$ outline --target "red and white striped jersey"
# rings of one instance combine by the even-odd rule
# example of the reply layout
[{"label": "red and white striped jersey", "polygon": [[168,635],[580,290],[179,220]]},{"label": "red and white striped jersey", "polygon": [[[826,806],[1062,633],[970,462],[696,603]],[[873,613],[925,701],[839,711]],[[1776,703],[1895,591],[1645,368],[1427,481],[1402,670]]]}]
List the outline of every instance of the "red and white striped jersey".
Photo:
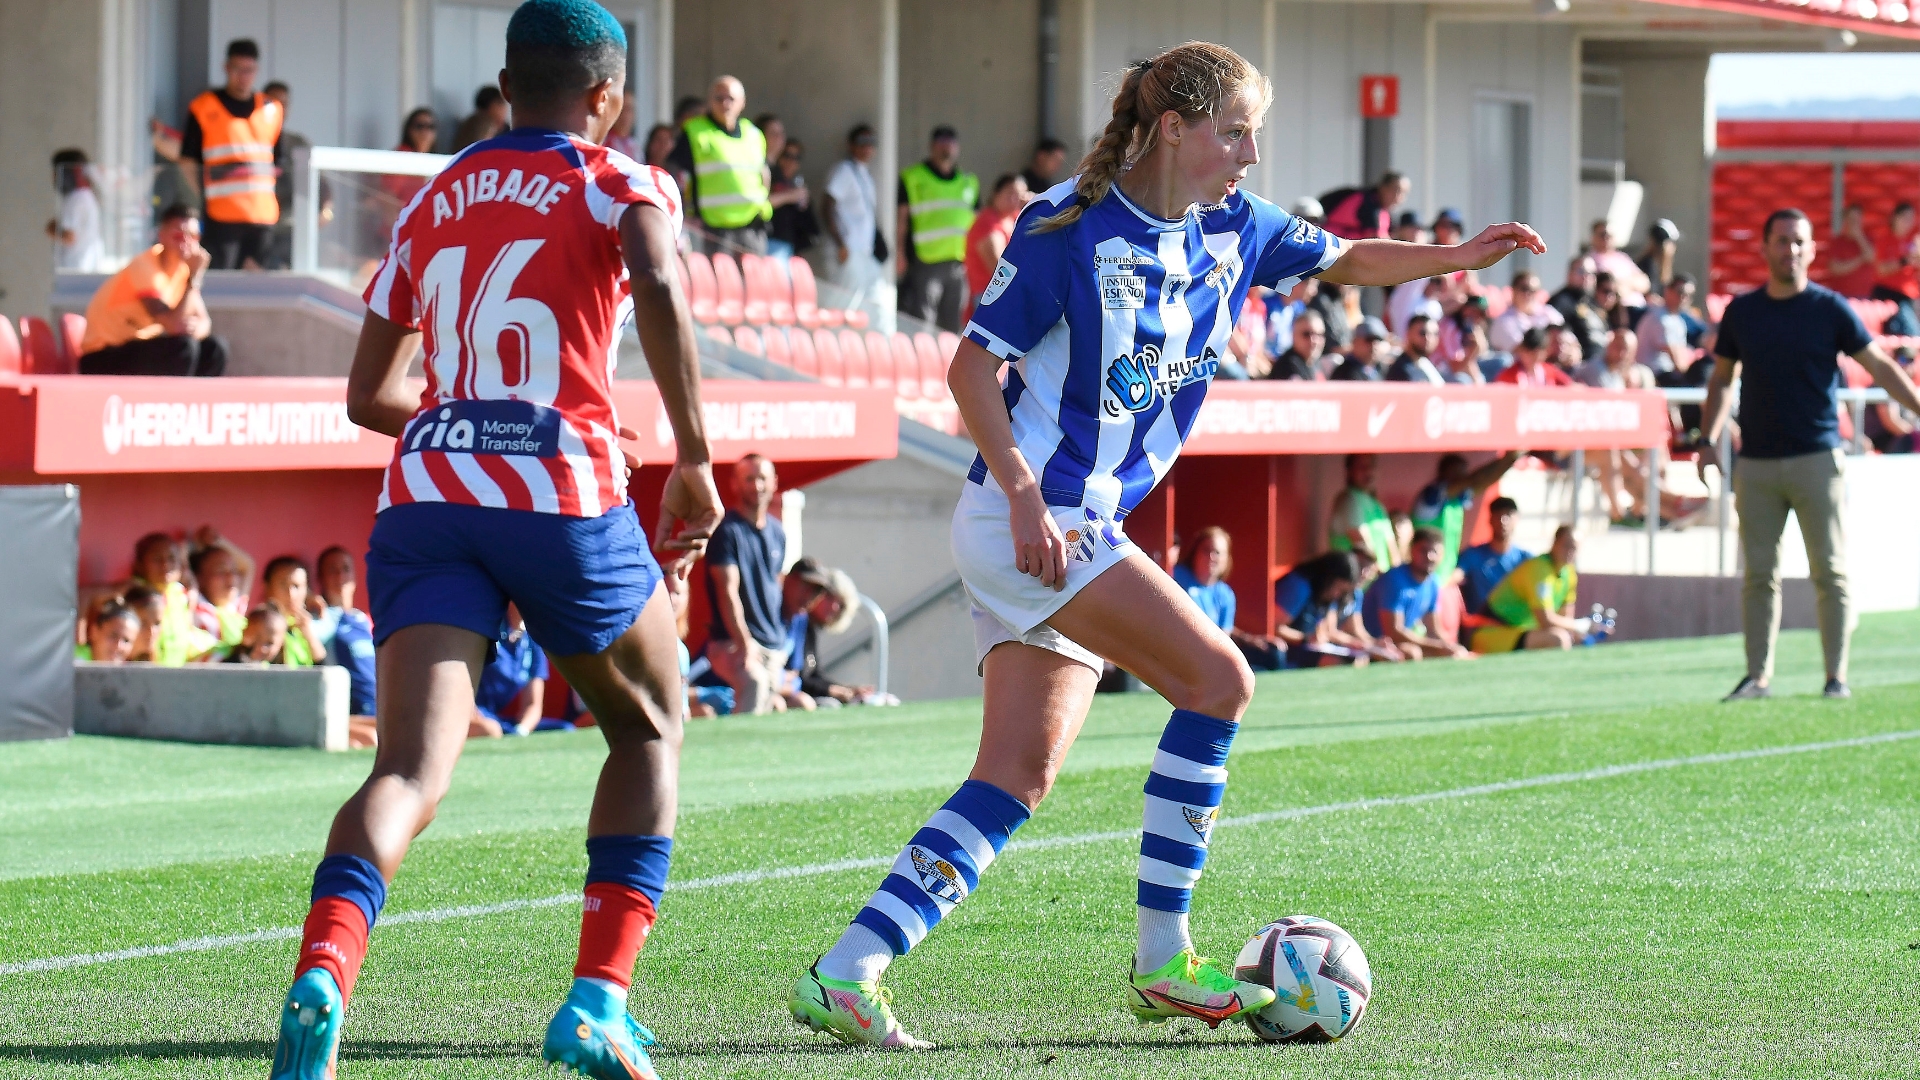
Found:
[{"label": "red and white striped jersey", "polygon": [[669,174],[562,132],[520,128],[471,146],[415,194],[396,220],[390,249],[364,295],[371,312],[423,333],[427,388],[387,470],[378,509],[405,503],[437,501],[594,518],[625,501],[625,466],[616,441],[618,426],[610,391],[621,331],[633,308],[617,225],[628,204],[647,202],[670,214],[677,232],[682,220],[680,193]]}]

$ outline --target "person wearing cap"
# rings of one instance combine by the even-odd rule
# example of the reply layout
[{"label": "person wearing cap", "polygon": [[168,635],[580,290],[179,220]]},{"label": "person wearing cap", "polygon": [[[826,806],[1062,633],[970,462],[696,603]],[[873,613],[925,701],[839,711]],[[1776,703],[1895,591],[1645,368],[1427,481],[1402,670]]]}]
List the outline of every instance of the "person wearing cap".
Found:
[{"label": "person wearing cap", "polygon": [[1629,254],[1617,248],[1615,233],[1606,218],[1593,221],[1590,231],[1590,255],[1597,273],[1610,274],[1618,290],[1620,306],[1630,309],[1638,309],[1645,305],[1647,292],[1651,287],[1651,281]]},{"label": "person wearing cap", "polygon": [[760,255],[766,252],[767,230],[773,211],[770,199],[771,179],[765,134],[743,115],[746,102],[744,85],[734,76],[723,75],[715,79],[709,89],[706,111],[686,121],[668,163],[704,232],[713,239]]},{"label": "person wearing cap", "polygon": [[900,282],[898,307],[901,312],[936,324],[941,328],[958,334],[968,294],[965,266],[966,237],[979,205],[980,183],[976,175],[958,169],[959,143],[955,128],[943,124],[932,129],[928,158],[902,171],[897,194],[897,234],[901,239],[897,270]]},{"label": "person wearing cap", "polygon": [[835,708],[858,701],[873,693],[874,687],[838,684],[825,677],[819,661],[817,639],[821,632],[836,634],[845,630],[855,617],[860,606],[858,590],[846,572],[825,567],[810,555],[799,558],[782,580],[783,610],[788,628],[788,655],[781,692],[789,707],[809,711],[822,707]]},{"label": "person wearing cap", "polygon": [[847,153],[830,174],[822,196],[821,223],[830,241],[829,275],[835,283],[853,293],[853,306],[877,299],[887,250],[877,228],[877,195],[869,164],[877,152],[877,134],[872,126],[862,122],[851,129],[847,138]]},{"label": "person wearing cap", "polygon": [[1329,378],[1335,381],[1380,381],[1383,377],[1383,369],[1392,359],[1387,329],[1380,319],[1370,316],[1363,319],[1353,333],[1352,342],[1345,359],[1334,369]]},{"label": "person wearing cap", "polygon": [[1648,237],[1636,264],[1651,283],[1662,283],[1670,281],[1674,276],[1674,260],[1678,243],[1682,238],[1680,231],[1671,219],[1659,218],[1649,225]]}]

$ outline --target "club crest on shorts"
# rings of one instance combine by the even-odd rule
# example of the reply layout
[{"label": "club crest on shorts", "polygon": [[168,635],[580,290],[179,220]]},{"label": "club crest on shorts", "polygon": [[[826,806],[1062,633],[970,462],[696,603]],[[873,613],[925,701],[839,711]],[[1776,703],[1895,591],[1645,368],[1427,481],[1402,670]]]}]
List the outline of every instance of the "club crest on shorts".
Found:
[{"label": "club crest on shorts", "polygon": [[1069,528],[1064,532],[1065,554],[1070,561],[1089,563],[1093,560],[1093,531],[1079,528]]},{"label": "club crest on shorts", "polygon": [[952,864],[919,845],[909,845],[908,854],[922,888],[930,895],[939,900],[954,904],[961,902],[966,896],[966,886],[958,871]]},{"label": "club crest on shorts", "polygon": [[1183,805],[1181,809],[1186,821],[1201,840],[1203,845],[1207,843],[1219,811],[1219,807],[1209,808],[1203,810]]}]

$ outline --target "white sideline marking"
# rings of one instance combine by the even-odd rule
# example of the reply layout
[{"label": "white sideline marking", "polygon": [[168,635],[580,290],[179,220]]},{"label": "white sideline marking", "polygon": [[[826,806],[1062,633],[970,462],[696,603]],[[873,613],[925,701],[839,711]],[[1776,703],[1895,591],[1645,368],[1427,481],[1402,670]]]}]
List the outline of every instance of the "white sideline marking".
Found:
[{"label": "white sideline marking", "polygon": [[[1648,772],[1883,744],[1920,738],[1920,729],[1837,740],[1689,756],[1537,776],[1416,794],[1378,797],[1243,815],[1218,820],[1214,828],[1246,826],[1359,810],[1406,806],[1535,788],[1586,782]],[[91,966],[135,959],[216,950],[257,943],[299,939],[301,927],[282,927],[229,935],[198,937],[167,944],[13,962],[0,963],[0,976]],[[690,891],[888,866],[896,859],[892,855],[797,866],[739,871],[669,884],[673,891]],[[579,903],[578,892],[533,899],[396,913],[381,920],[380,925],[434,923]],[[1134,829],[1012,841],[1007,850],[1037,850],[1131,839],[1140,834]]]}]

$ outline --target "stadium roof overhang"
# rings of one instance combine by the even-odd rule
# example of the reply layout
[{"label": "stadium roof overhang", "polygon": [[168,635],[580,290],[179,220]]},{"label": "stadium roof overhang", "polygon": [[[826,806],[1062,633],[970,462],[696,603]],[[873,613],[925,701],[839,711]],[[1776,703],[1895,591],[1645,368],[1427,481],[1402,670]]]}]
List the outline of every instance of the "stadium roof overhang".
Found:
[{"label": "stadium roof overhang", "polygon": [[[1518,21],[1575,26],[1586,39],[1658,42],[1715,50],[1720,48],[1812,50],[1846,48],[1905,50],[1920,46],[1920,0],[1858,0],[1603,0],[1596,2],[1571,1],[1569,9],[1559,11],[1550,0],[1518,6],[1509,0],[1452,0],[1429,8],[1437,22]],[[1852,38],[1836,39],[1844,31]]]}]

